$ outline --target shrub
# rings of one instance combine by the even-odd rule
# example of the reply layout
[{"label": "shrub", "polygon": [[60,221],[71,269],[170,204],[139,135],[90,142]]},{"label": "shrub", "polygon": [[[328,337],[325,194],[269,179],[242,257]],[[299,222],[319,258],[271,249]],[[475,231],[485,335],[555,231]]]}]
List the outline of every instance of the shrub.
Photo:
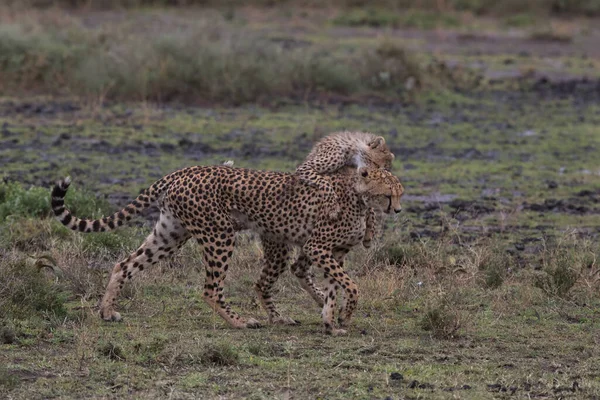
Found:
[{"label": "shrub", "polygon": [[98,348],[98,352],[100,355],[116,361],[122,361],[126,360],[124,352],[121,346],[117,344],[110,342],[105,342],[107,343],[100,344]]},{"label": "shrub", "polygon": [[142,242],[137,238],[132,229],[122,228],[114,232],[100,232],[89,234],[85,234],[82,236],[84,252],[97,256],[104,254],[110,259],[114,259],[115,256],[124,251],[131,251],[137,245]]},{"label": "shrub", "polygon": [[491,289],[497,289],[503,284],[507,274],[515,267],[515,263],[513,257],[502,248],[501,247],[492,245],[492,246],[486,257],[482,262],[479,268],[483,271],[484,287]]},{"label": "shrub", "polygon": [[459,329],[461,328],[461,319],[458,311],[451,308],[446,299],[440,299],[442,300],[429,305],[426,309],[424,314],[421,319],[420,324],[421,329],[430,333],[434,338],[441,339],[448,339],[456,337]]},{"label": "shrub", "polygon": [[176,29],[166,27],[143,36],[125,26],[122,30],[87,30],[67,21],[63,31],[42,24],[34,29],[27,29],[18,24],[6,25],[0,29],[0,71],[3,75],[6,90],[21,91],[24,87],[51,93],[68,93],[105,99],[168,101],[173,100],[202,100],[237,104],[270,99],[274,97],[304,97],[308,94],[325,93],[349,95],[382,91],[391,94],[404,93],[408,78],[421,84],[425,68],[398,42],[384,41],[375,48],[362,48],[357,51],[347,51],[309,43],[293,46],[246,31],[222,21],[202,20],[184,24]]},{"label": "shrub", "polygon": [[61,228],[60,224],[45,220],[26,218],[12,218],[4,223],[0,230],[0,245],[9,248],[15,248],[24,252],[32,252],[49,250],[51,246],[53,238],[60,238],[65,239],[70,235],[69,231]]},{"label": "shrub", "polygon": [[416,87],[421,86],[423,79],[423,75],[422,68],[416,60],[415,56],[398,43],[390,40],[384,40],[372,51],[366,51],[361,58],[363,61],[361,71],[361,77],[371,89],[384,91],[403,92],[408,89],[407,86],[409,80],[413,80]]},{"label": "shrub", "polygon": [[356,8],[341,12],[332,22],[337,25],[352,26],[386,27],[385,26],[395,27],[399,25],[400,20],[399,15],[384,9],[378,8]]},{"label": "shrub", "polygon": [[555,264],[544,269],[541,275],[536,275],[535,286],[543,290],[550,295],[561,297],[567,297],[571,290],[575,285],[578,279],[578,274],[572,267],[568,260],[564,259],[562,260],[557,260]]},{"label": "shrub", "polygon": [[534,25],[536,22],[535,18],[531,14],[521,13],[523,14],[518,14],[507,17],[504,21],[504,25],[511,27],[525,27]]},{"label": "shrub", "polygon": [[4,310],[4,316],[8,318],[23,319],[42,313],[59,316],[65,316],[67,312],[65,306],[68,294],[58,285],[49,280],[37,267],[23,259],[5,259],[0,262],[0,275],[3,283],[0,289],[0,309]]},{"label": "shrub", "polygon": [[588,250],[583,243],[583,245],[575,243],[574,238],[567,237],[556,242],[547,243],[541,255],[542,259],[542,264],[540,273],[535,276],[534,285],[541,289],[549,295],[565,298],[569,297],[571,291],[576,284],[584,267],[587,260],[585,256]]},{"label": "shrub", "polygon": [[19,183],[0,183],[0,222],[3,222],[9,216],[45,217],[49,216],[51,211],[50,202],[50,192],[46,189],[38,187],[32,187],[28,189],[24,189]]},{"label": "shrub", "polygon": [[207,365],[213,365],[224,366],[235,365],[238,363],[239,357],[238,351],[229,343],[221,342],[219,343],[215,343],[209,346],[203,351],[201,356],[202,364]]},{"label": "shrub", "polygon": [[0,365],[0,388],[12,389],[16,387],[18,385],[19,381],[18,377],[16,376],[6,369],[6,367],[2,365]]},{"label": "shrub", "polygon": [[[22,184],[14,182],[2,182],[0,185],[0,222],[4,222],[7,218],[24,217],[43,218],[52,216],[52,212],[50,202],[50,188],[35,187],[35,186],[25,189]],[[83,190],[73,189],[66,194],[65,203],[70,210],[76,215],[83,217],[95,218],[109,213],[112,207],[106,200],[97,198],[94,194]]]}]

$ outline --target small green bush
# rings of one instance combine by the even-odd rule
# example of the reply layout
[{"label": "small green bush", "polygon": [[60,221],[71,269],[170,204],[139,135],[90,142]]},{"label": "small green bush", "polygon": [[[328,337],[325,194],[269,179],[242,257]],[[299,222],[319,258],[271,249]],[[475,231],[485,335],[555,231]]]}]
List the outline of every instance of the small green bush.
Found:
[{"label": "small green bush", "polygon": [[534,285],[550,295],[564,298],[568,296],[571,290],[575,285],[578,279],[578,274],[566,260],[560,260],[553,266],[545,268],[541,274],[536,276],[536,279]]},{"label": "small green bush", "polygon": [[534,25],[536,21],[533,15],[524,13],[521,14],[511,15],[504,20],[504,25],[511,27],[526,27]]},{"label": "small green bush", "polygon": [[511,255],[506,252],[506,249],[494,245],[490,254],[480,267],[483,272],[484,286],[489,289],[496,289],[502,286],[507,275],[511,270],[515,268],[515,262]]},{"label": "small green bush", "polygon": [[391,244],[387,244],[375,252],[375,260],[383,262],[387,261],[390,265],[394,265],[399,267],[406,266],[410,266],[412,262],[414,262],[417,256],[414,247],[409,245]]},{"label": "small green bush", "polygon": [[141,243],[139,239],[131,229],[123,228],[114,232],[101,232],[86,234],[82,236],[84,252],[97,256],[107,252],[107,256],[112,259],[118,254],[124,251],[129,251],[133,250],[135,246]]},{"label": "small green bush", "polygon": [[485,273],[485,287],[492,289],[496,289],[500,287],[504,282],[505,277],[504,276],[504,271],[497,265],[493,265],[484,269]]},{"label": "small green bush", "polygon": [[232,344],[223,342],[219,342],[209,346],[202,352],[201,356],[202,364],[207,365],[213,365],[224,366],[237,365],[239,358],[239,354],[236,348]]},{"label": "small green bush", "polygon": [[590,250],[586,244],[579,244],[573,241],[573,238],[559,239],[557,242],[551,241],[547,243],[541,255],[542,259],[541,271],[535,276],[534,285],[541,289],[549,295],[564,298],[568,298],[579,279],[580,275],[588,260],[586,255]]},{"label": "small green bush", "polygon": [[253,343],[248,343],[246,347],[248,352],[253,355],[261,357],[283,357],[287,355],[287,352],[285,348],[281,343],[259,342],[251,342]]},{"label": "small green bush", "polygon": [[[14,182],[2,182],[0,185],[0,222],[4,222],[8,218],[23,217],[44,218],[52,216],[52,212],[50,202],[51,193],[49,188],[33,187],[26,189],[22,184]],[[65,199],[65,203],[70,210],[76,215],[82,217],[95,218],[110,213],[111,207],[106,200],[97,198],[90,192],[74,189],[70,189]]]},{"label": "small green bush", "polygon": [[452,14],[415,9],[408,10],[401,13],[389,9],[379,8],[357,8],[342,11],[333,21],[334,25],[351,26],[382,27],[397,27],[402,26],[423,29],[433,29],[439,27],[456,27],[460,25],[459,20]]},{"label": "small green bush", "polygon": [[120,345],[110,342],[106,342],[101,344],[100,344],[97,350],[100,355],[115,361],[125,361],[126,359],[125,354],[123,349]]},{"label": "small green bush", "polygon": [[0,288],[0,306],[5,318],[26,319],[32,316],[37,316],[44,313],[57,316],[65,316],[67,312],[65,306],[68,296],[62,287],[52,282],[35,266],[23,259],[15,260],[1,260],[0,265],[0,277],[2,284]]},{"label": "small green bush", "polygon": [[0,245],[6,248],[15,248],[21,251],[32,253],[38,251],[45,251],[50,249],[54,238],[65,239],[70,236],[70,232],[62,227],[62,225],[46,220],[19,217],[17,218],[11,218],[0,227]]},{"label": "small green bush", "polygon": [[9,216],[32,217],[45,217],[49,216],[51,211],[50,202],[50,192],[46,189],[38,187],[33,187],[26,189],[21,185],[17,183],[0,183],[0,222],[3,222]]},{"label": "small green bush", "polygon": [[6,367],[2,365],[0,365],[0,388],[11,389],[15,388],[19,383],[19,380],[17,376],[16,376],[6,369]]},{"label": "small green bush", "polygon": [[438,301],[433,302],[427,306],[419,324],[420,328],[430,333],[432,337],[439,339],[449,339],[457,337],[458,332],[462,325],[459,312],[451,307],[453,306],[447,298],[443,298]]},{"label": "small green bush", "polygon": [[400,19],[399,15],[388,10],[377,8],[356,8],[341,12],[333,21],[334,25],[351,26],[385,27],[396,27],[400,24]]},{"label": "small green bush", "polygon": [[419,10],[415,10],[407,13],[402,17],[402,26],[423,29],[433,29],[441,27],[449,28],[450,27],[458,27],[460,24],[459,20],[452,14],[440,12],[432,12]]}]

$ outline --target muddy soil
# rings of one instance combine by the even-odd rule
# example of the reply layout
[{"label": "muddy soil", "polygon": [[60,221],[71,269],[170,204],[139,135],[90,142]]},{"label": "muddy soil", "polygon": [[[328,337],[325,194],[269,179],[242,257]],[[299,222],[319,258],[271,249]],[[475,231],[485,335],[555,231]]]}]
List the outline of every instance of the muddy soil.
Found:
[{"label": "muddy soil", "polygon": [[[567,225],[577,227],[579,234],[597,238],[600,234],[597,218],[600,214],[600,164],[579,168],[578,158],[588,161],[600,152],[600,139],[571,133],[560,139],[575,143],[575,152],[560,152],[560,143],[553,146],[557,171],[535,175],[530,171],[547,152],[531,144],[548,145],[537,125],[547,119],[556,118],[556,126],[575,133],[580,125],[588,128],[600,124],[597,107],[600,102],[600,78],[596,75],[586,76],[600,58],[599,33],[595,28],[575,40],[546,41],[508,32],[475,34],[446,31],[420,31],[403,29],[387,32],[390,36],[405,38],[408,46],[417,46],[419,51],[434,54],[467,56],[458,63],[473,62],[497,83],[488,87],[458,92],[456,100],[433,96],[417,104],[368,102],[361,105],[336,99],[287,112],[287,105],[271,104],[266,110],[250,107],[225,110],[176,105],[161,105],[148,117],[140,118],[140,105],[108,104],[100,110],[87,107],[74,100],[48,99],[0,100],[0,165],[4,179],[49,187],[62,173],[68,173],[87,188],[107,198],[117,207],[123,206],[137,191],[168,172],[187,165],[219,163],[231,158],[241,166],[290,170],[307,154],[315,140],[334,128],[314,126],[312,132],[300,127],[294,115],[306,113],[310,119],[321,113],[335,123],[335,130],[357,125],[362,130],[370,129],[385,136],[397,160],[396,167],[406,187],[405,210],[412,238],[439,237],[459,225],[460,241],[475,240],[483,235],[516,235],[515,246],[520,250],[540,238],[556,234]],[[435,169],[464,164],[477,164],[483,169],[502,164],[503,172],[481,173],[465,182],[462,178],[439,177]],[[333,27],[326,31],[330,39],[380,35],[382,30]],[[310,46],[312,41],[290,27],[280,39],[288,46]],[[537,70],[523,81],[523,65],[534,59],[545,59],[552,68]],[[517,212],[527,212],[531,220],[502,227],[497,221]],[[189,128],[177,128],[173,122],[182,117],[202,122]],[[274,117],[280,119],[269,127],[251,125],[253,120]],[[407,139],[406,126],[424,132],[423,138]],[[581,173],[571,182],[563,177],[575,170]],[[497,70],[499,54],[503,57],[501,71]],[[379,119],[404,122],[378,124]],[[465,135],[465,127],[481,136]],[[573,70],[573,63],[584,67]],[[513,120],[526,120],[526,125]],[[284,133],[272,134],[280,128]]]},{"label": "muddy soil", "polygon": [[[239,127],[219,133],[220,140],[201,132],[172,131],[156,140],[144,133],[148,127],[131,121],[131,112],[110,112],[102,117],[94,117],[75,101],[5,101],[0,103],[0,116],[4,121],[0,129],[0,168],[5,169],[4,179],[49,187],[65,163],[72,175],[88,189],[96,191],[120,208],[136,194],[131,189],[117,190],[113,187],[143,187],[153,180],[181,166],[206,163],[218,163],[232,158],[245,166],[252,166],[264,160],[286,160],[294,165],[310,150],[313,138],[305,132],[290,136],[284,146],[277,144],[274,138],[261,129]],[[600,215],[600,190],[592,187],[557,196],[558,182],[540,177],[537,183],[545,189],[536,201],[531,201],[526,193],[508,193],[485,179],[468,183],[471,187],[459,194],[450,192],[419,195],[417,190],[424,182],[404,180],[406,188],[404,224],[409,223],[411,239],[439,238],[460,225],[455,241],[463,243],[498,234],[513,238],[515,249],[522,251],[539,245],[539,238],[556,236],[562,229],[553,222],[557,215],[585,217]],[[385,135],[399,162],[399,171],[418,171],[417,165],[442,162],[513,163],[518,174],[524,161],[536,159],[536,152],[509,154],[500,150],[481,151],[471,142],[455,148],[433,141],[414,146],[403,142],[401,126]],[[524,104],[533,104],[537,101],[571,99],[575,120],[584,121],[589,117],[589,107],[600,103],[600,82],[587,80],[564,82],[536,82],[528,92],[498,91],[467,94],[468,98],[484,102],[504,102],[517,110]],[[455,126],[469,124],[484,132],[499,123],[485,119],[488,109],[472,102],[451,104],[447,107],[439,107],[434,100],[424,105],[403,107],[397,105],[371,106],[370,110],[379,113],[402,113],[411,124],[434,130],[441,126],[450,131]],[[128,126],[131,131],[142,133],[141,137],[120,137],[117,141],[109,135],[91,134],[75,121],[89,119],[94,125],[110,132],[114,128]],[[530,212],[540,222],[532,224],[516,224],[506,227],[485,221],[516,211]],[[579,234],[595,238],[600,237],[600,226],[582,224],[579,228]],[[430,175],[427,179],[427,186],[462,184]],[[586,155],[600,151],[593,143],[580,148]],[[493,129],[511,130],[510,121]],[[598,182],[597,171],[590,171],[592,182]],[[168,160],[170,165],[159,165],[161,160]],[[162,113],[158,119],[165,117],[169,113]],[[346,106],[339,106],[342,114]],[[189,110],[179,107],[178,112]],[[242,109],[232,113],[244,113]],[[147,217],[155,218],[154,212]],[[524,136],[535,134],[524,132]]]}]

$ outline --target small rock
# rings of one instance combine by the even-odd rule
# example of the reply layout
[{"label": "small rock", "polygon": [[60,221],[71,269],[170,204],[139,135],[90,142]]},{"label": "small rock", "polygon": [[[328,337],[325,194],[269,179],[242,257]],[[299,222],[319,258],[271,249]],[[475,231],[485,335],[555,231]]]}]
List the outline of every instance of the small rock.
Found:
[{"label": "small rock", "polygon": [[525,245],[522,243],[515,243],[515,248],[519,251],[523,251],[525,249]]},{"label": "small rock", "polygon": [[4,327],[0,332],[0,343],[5,344],[10,344],[15,343],[16,339],[16,337],[15,333],[12,329],[8,327]]},{"label": "small rock", "polygon": [[390,374],[390,379],[393,380],[402,380],[404,379],[403,375],[397,372],[394,372]]}]

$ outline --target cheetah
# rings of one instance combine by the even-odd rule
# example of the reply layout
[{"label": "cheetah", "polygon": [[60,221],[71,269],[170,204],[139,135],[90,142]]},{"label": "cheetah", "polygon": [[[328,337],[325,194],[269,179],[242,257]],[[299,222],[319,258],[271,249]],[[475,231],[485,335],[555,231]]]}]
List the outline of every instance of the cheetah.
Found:
[{"label": "cheetah", "polygon": [[[225,300],[223,292],[225,279],[235,243],[236,230],[249,228],[259,233],[264,249],[265,263],[255,289],[271,323],[295,323],[292,319],[280,316],[270,296],[273,285],[284,268],[292,246],[300,246],[302,254],[292,268],[300,283],[322,307],[322,316],[325,333],[342,335],[346,330],[334,328],[333,313],[336,308],[336,291],[341,288],[344,292],[337,321],[344,328],[357,305],[358,288],[342,267],[345,254],[363,239],[367,209],[373,207],[387,213],[401,211],[400,199],[404,190],[398,178],[383,169],[376,170],[363,167],[338,173],[327,177],[344,207],[337,222],[319,217],[323,196],[319,190],[303,183],[294,174],[262,171],[226,166],[195,166],[178,170],[156,181],[127,206],[113,215],[94,220],[76,218],[65,206],[64,199],[70,183],[69,177],[56,183],[52,191],[52,208],[59,221],[72,230],[83,232],[101,232],[115,229],[152,204],[159,204],[160,216],[152,232],[138,249],[122,261],[115,264],[104,296],[100,303],[100,315],[105,320],[119,321],[122,317],[115,310],[116,299],[126,280],[130,280],[138,272],[170,256],[193,236],[202,247],[206,271],[203,300],[234,328],[251,328],[260,326],[257,320],[241,318]],[[315,287],[308,271],[311,264],[321,269],[327,279],[327,286],[325,295]]]},{"label": "cheetah", "polygon": [[[373,168],[383,168],[387,171],[391,171],[394,155],[387,146],[384,138],[367,132],[353,132],[346,131],[333,133],[321,139],[313,148],[305,160],[296,170],[297,176],[304,182],[325,192],[324,211],[327,217],[334,220],[338,217],[340,210],[340,203],[327,177],[322,176],[322,174],[332,173],[346,166],[352,166],[358,168],[365,166]],[[375,225],[378,219],[373,210],[369,210],[363,245],[366,249],[370,246],[376,230]]]}]

